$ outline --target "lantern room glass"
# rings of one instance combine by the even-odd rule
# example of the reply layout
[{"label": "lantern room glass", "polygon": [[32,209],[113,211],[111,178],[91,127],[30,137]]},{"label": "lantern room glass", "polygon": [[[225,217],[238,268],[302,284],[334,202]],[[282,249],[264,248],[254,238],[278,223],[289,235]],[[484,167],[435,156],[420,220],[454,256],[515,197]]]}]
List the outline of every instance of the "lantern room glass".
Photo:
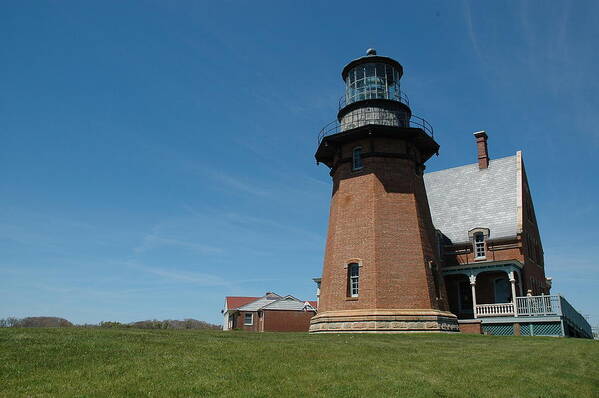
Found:
[{"label": "lantern room glass", "polygon": [[400,77],[399,71],[389,64],[381,63],[365,63],[352,68],[348,73],[346,79],[345,101],[346,105],[355,102],[368,99],[389,99],[403,102],[402,100],[399,81]]}]

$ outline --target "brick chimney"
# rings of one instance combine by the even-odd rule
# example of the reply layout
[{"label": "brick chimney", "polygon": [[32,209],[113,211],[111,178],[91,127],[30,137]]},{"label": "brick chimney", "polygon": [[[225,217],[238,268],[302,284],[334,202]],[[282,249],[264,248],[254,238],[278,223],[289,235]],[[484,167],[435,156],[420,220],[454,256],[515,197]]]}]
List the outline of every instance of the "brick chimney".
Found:
[{"label": "brick chimney", "polygon": [[478,158],[479,169],[484,169],[488,168],[489,162],[489,158],[487,142],[488,137],[485,131],[481,131],[474,133],[476,139]]}]

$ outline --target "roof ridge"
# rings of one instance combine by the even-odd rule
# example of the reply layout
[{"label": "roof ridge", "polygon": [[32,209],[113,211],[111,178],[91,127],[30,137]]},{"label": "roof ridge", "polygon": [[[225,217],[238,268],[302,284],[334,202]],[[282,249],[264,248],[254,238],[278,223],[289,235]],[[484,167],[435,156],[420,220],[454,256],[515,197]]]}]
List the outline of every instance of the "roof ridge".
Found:
[{"label": "roof ridge", "polygon": [[[478,163],[470,163],[464,165],[451,167],[431,172],[424,173],[425,176],[446,171],[462,168],[470,166],[477,166],[478,168]],[[498,158],[494,158],[490,159],[489,166],[491,166],[492,162],[495,161],[504,160],[510,158],[515,158],[518,156],[515,154]]]},{"label": "roof ridge", "polygon": [[273,305],[281,301],[291,298],[298,302],[303,302],[293,296],[289,295],[288,295],[284,297],[280,297],[279,299],[274,300],[271,302],[270,302],[260,308],[265,308],[271,305]]}]

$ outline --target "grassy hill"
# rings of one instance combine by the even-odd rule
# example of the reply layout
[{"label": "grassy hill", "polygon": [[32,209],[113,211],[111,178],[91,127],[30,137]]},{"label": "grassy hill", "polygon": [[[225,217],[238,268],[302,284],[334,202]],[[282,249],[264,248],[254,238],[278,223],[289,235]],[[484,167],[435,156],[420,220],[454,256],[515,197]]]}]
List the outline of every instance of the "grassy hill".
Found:
[{"label": "grassy hill", "polygon": [[32,329],[0,328],[0,396],[194,396],[293,397],[316,396],[355,397],[390,396],[415,397],[599,397],[599,342],[590,340],[534,337],[499,337],[464,335],[313,335],[295,333],[262,333],[173,330],[115,330],[72,328],[54,329]]}]

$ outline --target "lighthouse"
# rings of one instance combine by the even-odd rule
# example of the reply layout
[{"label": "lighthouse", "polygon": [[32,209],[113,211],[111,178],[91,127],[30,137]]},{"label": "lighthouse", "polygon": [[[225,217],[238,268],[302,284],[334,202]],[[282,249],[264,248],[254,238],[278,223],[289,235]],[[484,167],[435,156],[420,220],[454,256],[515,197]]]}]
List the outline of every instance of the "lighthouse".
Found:
[{"label": "lighthouse", "polygon": [[315,159],[329,168],[333,184],[326,246],[320,288],[318,314],[312,318],[310,329],[311,333],[370,332],[459,332],[456,316],[450,313],[443,279],[440,273],[440,248],[437,234],[433,226],[423,179],[424,163],[439,150],[431,125],[423,119],[412,114],[407,96],[401,91],[400,80],[403,74],[403,65],[391,58],[377,55],[375,49],[369,49],[366,55],[349,62],[342,70],[345,92],[341,99],[336,120],[323,128],[319,135]]}]

